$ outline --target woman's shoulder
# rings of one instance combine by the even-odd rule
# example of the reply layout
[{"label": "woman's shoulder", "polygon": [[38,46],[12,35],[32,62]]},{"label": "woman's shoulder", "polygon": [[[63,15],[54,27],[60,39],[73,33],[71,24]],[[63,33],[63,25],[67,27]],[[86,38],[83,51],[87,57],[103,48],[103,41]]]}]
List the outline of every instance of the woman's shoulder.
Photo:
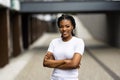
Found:
[{"label": "woman's shoulder", "polygon": [[54,43],[61,41],[60,40],[60,38],[54,38],[54,40],[53,38],[51,42]]},{"label": "woman's shoulder", "polygon": [[74,37],[75,46],[76,45],[84,45],[85,44],[83,39],[78,37]]},{"label": "woman's shoulder", "polygon": [[84,42],[82,38],[76,37],[74,37],[74,40],[79,42],[80,41]]}]

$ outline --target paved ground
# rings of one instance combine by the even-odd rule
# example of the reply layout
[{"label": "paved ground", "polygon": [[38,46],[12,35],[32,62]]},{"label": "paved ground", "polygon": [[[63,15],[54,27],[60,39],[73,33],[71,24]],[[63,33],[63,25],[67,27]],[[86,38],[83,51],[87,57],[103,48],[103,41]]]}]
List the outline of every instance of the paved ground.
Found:
[{"label": "paved ground", "polygon": [[[86,48],[85,52],[82,59],[81,68],[79,70],[79,80],[120,80],[120,49],[114,48],[111,47],[99,41],[97,41],[93,39],[89,40],[85,40]],[[30,53],[31,56],[28,61],[25,65],[14,78],[15,79],[7,79],[3,77],[2,79],[0,77],[0,80],[45,80],[49,80],[50,76],[51,73],[53,69],[49,68],[46,68],[42,66],[43,58],[44,56],[50,41],[54,38],[59,36],[56,34],[45,34],[42,39],[43,40],[39,39],[30,47],[30,49],[26,52]]]},{"label": "paved ground", "polygon": [[[95,40],[87,40],[86,42],[85,40],[86,48],[86,49],[82,59],[82,64],[80,69],[79,70],[79,80],[120,80],[120,49],[113,48],[108,46],[105,44]],[[50,37],[52,38],[46,37],[50,39],[46,39],[45,43],[43,43],[44,45],[41,44],[41,47],[38,45],[35,48],[35,44],[31,49],[33,52],[34,50],[34,55],[29,62],[24,68],[18,75],[15,80],[49,80],[49,79],[52,69],[43,67],[42,65],[43,59],[43,57],[47,49],[49,43],[52,39],[53,38],[58,36],[56,35],[52,36]],[[37,43],[36,41],[36,44],[39,44]]]}]

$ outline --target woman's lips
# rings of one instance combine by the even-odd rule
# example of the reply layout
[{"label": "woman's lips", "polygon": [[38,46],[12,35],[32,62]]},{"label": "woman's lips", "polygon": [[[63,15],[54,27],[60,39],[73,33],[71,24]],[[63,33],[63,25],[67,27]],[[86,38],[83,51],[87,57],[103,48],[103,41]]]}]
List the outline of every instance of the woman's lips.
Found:
[{"label": "woman's lips", "polygon": [[61,33],[64,35],[65,35],[68,33],[66,32]]}]

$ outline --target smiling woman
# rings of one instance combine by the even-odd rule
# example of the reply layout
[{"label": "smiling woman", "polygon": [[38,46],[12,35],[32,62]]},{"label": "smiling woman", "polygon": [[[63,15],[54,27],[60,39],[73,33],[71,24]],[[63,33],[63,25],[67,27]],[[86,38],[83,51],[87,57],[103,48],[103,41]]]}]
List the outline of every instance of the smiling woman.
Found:
[{"label": "smiling woman", "polygon": [[44,58],[43,65],[44,67],[53,68],[54,68],[53,72],[51,76],[51,80],[78,80],[78,69],[80,68],[80,64],[82,56],[84,52],[84,41],[82,39],[75,37],[73,31],[75,28],[75,21],[73,17],[69,15],[61,15],[63,16],[59,17],[57,22],[59,30],[61,34],[61,37],[59,38],[53,39],[50,44],[47,52]]}]

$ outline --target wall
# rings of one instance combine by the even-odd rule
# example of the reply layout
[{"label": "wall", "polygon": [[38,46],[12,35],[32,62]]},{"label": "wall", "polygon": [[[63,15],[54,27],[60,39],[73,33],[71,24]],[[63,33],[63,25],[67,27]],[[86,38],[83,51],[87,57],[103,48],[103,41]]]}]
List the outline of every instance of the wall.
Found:
[{"label": "wall", "polygon": [[106,30],[107,32],[106,19],[106,15],[104,14],[79,14],[76,16],[78,16],[80,20],[83,24],[89,31],[95,39],[102,40],[103,41],[107,41],[107,34]]},{"label": "wall", "polygon": [[86,28],[87,28],[94,38],[102,41],[105,42],[114,47],[120,47],[120,14],[118,13],[113,12],[115,13],[110,12],[112,13],[108,13],[104,14],[106,13],[96,14],[95,13],[89,14],[78,14],[78,16],[81,21]]}]

